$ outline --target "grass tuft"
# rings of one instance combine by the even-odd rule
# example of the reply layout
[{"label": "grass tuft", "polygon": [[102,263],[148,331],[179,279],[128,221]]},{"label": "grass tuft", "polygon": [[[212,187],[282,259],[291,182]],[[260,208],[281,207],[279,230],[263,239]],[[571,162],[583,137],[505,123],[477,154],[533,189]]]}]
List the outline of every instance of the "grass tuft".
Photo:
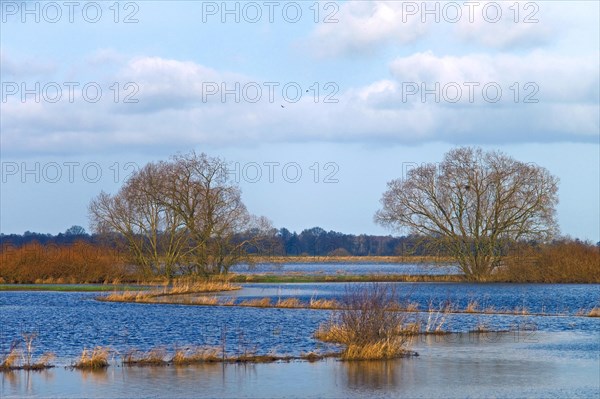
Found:
[{"label": "grass tuft", "polygon": [[472,300],[472,301],[469,302],[465,310],[465,313],[478,313],[479,311],[479,305],[477,301]]},{"label": "grass tuft", "polygon": [[320,299],[311,299],[309,304],[309,308],[314,309],[338,309],[342,306],[341,305],[338,301],[334,300]]},{"label": "grass tuft", "polygon": [[191,347],[189,348],[176,350],[174,356],[172,357],[171,362],[176,365],[186,365],[198,363],[215,362],[219,362],[223,360],[223,356],[221,348],[211,347]]},{"label": "grass tuft", "polygon": [[279,299],[275,306],[281,308],[299,308],[303,307],[303,305],[298,298],[287,298],[285,299]]},{"label": "grass tuft", "polygon": [[110,348],[98,346],[91,350],[84,349],[80,357],[79,361],[74,364],[72,368],[79,369],[101,369],[105,368],[109,366],[109,362]]},{"label": "grass tuft", "polygon": [[270,307],[271,305],[271,299],[267,297],[264,298],[258,299],[253,299],[245,300],[239,303],[239,306],[256,307]]},{"label": "grass tuft", "polygon": [[124,357],[122,361],[123,364],[129,366],[159,366],[166,365],[167,361],[165,360],[166,354],[166,350],[163,348],[154,348],[146,352],[141,352],[136,350],[132,350],[127,353]]}]

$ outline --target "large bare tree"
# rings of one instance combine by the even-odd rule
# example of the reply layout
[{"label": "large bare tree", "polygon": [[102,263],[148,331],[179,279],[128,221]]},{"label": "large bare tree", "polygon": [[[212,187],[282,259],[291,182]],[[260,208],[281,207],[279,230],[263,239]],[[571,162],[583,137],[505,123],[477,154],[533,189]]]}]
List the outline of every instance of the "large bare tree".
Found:
[{"label": "large bare tree", "polygon": [[241,190],[228,179],[227,163],[222,159],[193,152],[172,157],[168,162],[150,163],[134,174],[114,197],[103,192],[92,201],[89,208],[92,228],[96,231],[116,233],[125,238],[133,258],[145,273],[160,273],[170,277],[175,273],[208,274],[227,273],[231,266],[240,262],[251,262],[248,252],[249,248],[265,242],[265,236],[274,235],[274,230],[267,219],[254,217],[247,210],[241,199]]},{"label": "large bare tree", "polygon": [[449,151],[440,164],[425,164],[409,171],[405,178],[391,181],[381,200],[382,208],[375,214],[375,221],[384,226],[425,236],[455,258],[467,278],[478,281],[484,280],[500,265],[508,245],[516,241],[527,240],[546,241],[558,233],[554,210],[557,203],[558,179],[550,174],[545,168],[520,162],[500,152],[484,152],[478,148],[463,147]]}]

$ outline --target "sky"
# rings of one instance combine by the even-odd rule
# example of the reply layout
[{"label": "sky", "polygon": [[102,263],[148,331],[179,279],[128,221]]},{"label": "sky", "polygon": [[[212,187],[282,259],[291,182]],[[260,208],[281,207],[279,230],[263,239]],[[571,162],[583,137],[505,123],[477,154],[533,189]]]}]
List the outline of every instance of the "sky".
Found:
[{"label": "sky", "polygon": [[558,217],[562,235],[600,242],[600,13],[598,1],[413,2],[409,1],[82,1],[0,1],[0,160],[1,166],[0,233],[63,232],[73,224],[88,228],[87,205],[102,190],[115,193],[133,171],[147,163],[192,150],[227,159],[231,176],[242,188],[242,197],[250,212],[268,217],[275,226],[298,231],[315,226],[347,233],[392,234],[372,221],[387,182],[403,176],[416,165],[440,161],[449,149],[465,145],[499,150],[519,160],[543,166],[560,179]]}]

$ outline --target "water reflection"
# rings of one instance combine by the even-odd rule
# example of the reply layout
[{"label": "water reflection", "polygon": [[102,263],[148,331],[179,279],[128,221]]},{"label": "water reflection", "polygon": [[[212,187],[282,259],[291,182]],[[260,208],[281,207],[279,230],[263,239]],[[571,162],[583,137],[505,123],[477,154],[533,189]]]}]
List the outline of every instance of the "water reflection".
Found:
[{"label": "water reflection", "polygon": [[600,382],[598,357],[589,353],[599,353],[598,334],[556,333],[539,335],[538,343],[525,343],[508,334],[502,335],[495,343],[465,333],[445,337],[431,336],[414,344],[421,356],[380,362],[374,361],[345,362],[332,359],[315,363],[301,362],[262,364],[205,364],[182,367],[111,367],[104,371],[88,372],[60,368],[39,372],[18,371],[2,373],[0,397],[47,397],[51,398],[80,397],[101,397],[122,398],[151,397],[186,398],[195,397],[301,397],[318,398],[329,397],[370,398],[407,396],[414,397],[598,397]]},{"label": "water reflection", "polygon": [[108,369],[99,369],[97,370],[79,370],[82,379],[82,383],[97,384],[103,384],[109,381]]},{"label": "water reflection", "polygon": [[55,369],[48,369],[37,371],[21,370],[9,371],[0,373],[0,379],[2,387],[0,393],[0,397],[4,397],[5,390],[16,392],[21,392],[20,396],[25,396],[38,397],[43,396],[44,392],[43,387],[53,385],[56,383],[55,374]]},{"label": "water reflection", "polygon": [[346,373],[346,384],[349,389],[354,390],[374,390],[391,389],[399,385],[400,381],[398,369],[403,367],[403,361],[355,361],[351,362],[342,362],[342,368]]}]

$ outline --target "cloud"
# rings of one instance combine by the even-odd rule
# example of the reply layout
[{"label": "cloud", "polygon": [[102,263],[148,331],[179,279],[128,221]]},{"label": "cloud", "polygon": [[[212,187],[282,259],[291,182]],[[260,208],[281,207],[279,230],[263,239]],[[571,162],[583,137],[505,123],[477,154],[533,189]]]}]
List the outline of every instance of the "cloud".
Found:
[{"label": "cloud", "polygon": [[493,48],[514,50],[520,48],[531,48],[543,46],[552,42],[556,39],[564,23],[552,17],[552,12],[559,8],[570,7],[566,4],[551,5],[546,2],[517,1],[505,2],[482,1],[473,4],[472,9],[467,9],[463,16],[455,25],[455,34],[462,40],[476,43]]},{"label": "cloud", "polygon": [[[597,58],[593,55],[587,55],[576,57],[563,56],[541,51],[535,51],[525,55],[499,54],[495,55],[477,54],[458,56],[438,56],[429,51],[398,58],[391,63],[391,72],[398,83],[405,82],[430,83],[429,87],[438,82],[442,86],[451,83],[457,83],[462,86],[467,82],[473,82],[479,85],[474,90],[491,83],[499,85],[503,90],[502,98],[506,102],[521,103],[528,94],[542,103],[558,102],[562,103],[581,102],[588,103],[599,102],[597,88],[599,83]],[[538,88],[537,94],[532,94],[534,90],[524,88],[528,83]]]},{"label": "cloud", "polygon": [[381,45],[390,43],[397,44],[404,44],[414,42],[427,32],[427,26],[414,17],[403,23],[403,2],[375,1],[350,1],[342,4],[335,16],[338,22],[320,24],[312,34],[310,39],[310,43],[314,53],[318,56],[331,56],[373,52]]},{"label": "cloud", "polygon": [[[357,56],[375,53],[386,46],[402,51],[402,46],[413,45],[418,42],[430,47],[452,43],[448,47],[454,49],[458,46],[469,46],[506,51],[528,50],[549,47],[560,42],[568,33],[578,29],[577,23],[572,23],[598,14],[597,5],[586,3],[581,11],[564,2],[533,2],[524,0],[505,2],[484,1],[472,2],[354,1],[343,2],[336,14],[337,23],[321,24],[314,29],[308,40],[312,53],[320,57]],[[598,33],[592,30],[583,34],[590,36]],[[595,21],[586,21],[587,26],[594,26]]]},{"label": "cloud", "polygon": [[[264,83],[250,76],[214,69],[194,62],[156,57],[140,57],[127,60],[116,75],[98,83],[104,88],[102,100],[95,102],[85,101],[81,90],[76,90],[74,102],[20,101],[19,96],[11,97],[3,106],[1,145],[5,154],[22,152],[69,153],[112,151],[129,147],[140,149],[193,147],[206,145],[223,146],[289,142],[356,142],[373,144],[442,142],[471,144],[574,141],[596,142],[599,128],[598,93],[598,67],[592,56],[563,57],[545,52],[535,51],[521,57],[505,54],[475,54],[459,56],[442,56],[428,51],[394,59],[389,65],[389,76],[364,85],[341,90],[333,95],[334,102],[324,102],[325,94],[331,92],[321,87],[320,96],[315,98],[309,88],[314,82],[299,83],[301,98],[296,102],[288,102],[282,96],[283,81],[274,90],[274,99],[270,99]],[[207,82],[225,82],[230,90],[236,82],[240,91],[250,81],[262,88],[262,97],[254,103],[241,93],[239,101],[231,94],[223,100],[219,93],[203,101]],[[120,101],[115,102],[114,92],[108,88],[114,81],[138,83],[137,103],[122,103],[126,89],[121,85]],[[490,82],[501,89],[501,99],[495,102],[483,97],[482,90]],[[449,92],[443,92],[449,82],[463,90],[460,101],[448,101]],[[473,84],[474,101],[469,101],[467,82]],[[418,92],[407,96],[407,82]],[[437,91],[438,100],[433,93],[422,96],[424,89]],[[528,95],[538,102],[523,102]],[[519,100],[515,101],[515,89],[518,89]],[[527,83],[536,83],[534,91]]]}]

